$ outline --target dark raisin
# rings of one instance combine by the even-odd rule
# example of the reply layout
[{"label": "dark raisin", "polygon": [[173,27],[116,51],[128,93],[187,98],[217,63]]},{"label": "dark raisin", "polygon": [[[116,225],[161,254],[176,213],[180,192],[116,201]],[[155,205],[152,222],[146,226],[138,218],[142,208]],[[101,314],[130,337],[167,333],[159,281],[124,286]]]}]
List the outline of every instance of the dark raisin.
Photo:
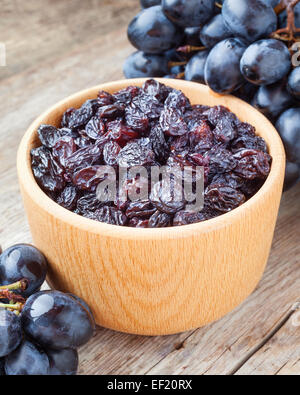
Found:
[{"label": "dark raisin", "polygon": [[38,130],[38,135],[41,142],[45,147],[50,148],[50,149],[54,147],[56,143],[61,136],[62,135],[60,131],[60,130],[53,126],[49,125],[41,125]]},{"label": "dark raisin", "polygon": [[174,214],[178,211],[182,210],[185,205],[183,190],[182,185],[177,182],[176,179],[171,179],[170,182],[166,180],[162,180],[161,182],[156,183],[152,189],[150,197],[151,201],[157,209],[165,213],[170,214]]},{"label": "dark raisin", "polygon": [[206,189],[205,194],[205,200],[206,204],[210,209],[218,211],[222,213],[228,212],[238,207],[246,201],[244,194],[233,188],[227,185],[213,184]]},{"label": "dark raisin", "polygon": [[64,174],[63,170],[60,166],[56,161],[48,149],[44,147],[39,147],[31,151],[32,165],[32,169],[35,177],[41,188],[47,191],[52,192],[57,192],[63,189],[65,185]]},{"label": "dark raisin", "polygon": [[172,222],[172,217],[169,215],[165,213],[158,211],[157,211],[150,217],[148,227],[151,228],[162,228],[171,226]]},{"label": "dark raisin", "polygon": [[86,135],[91,139],[96,140],[98,139],[105,134],[106,128],[105,130],[105,125],[98,116],[94,116],[96,117],[91,118],[89,122],[87,124],[85,130]]},{"label": "dark raisin", "polygon": [[61,166],[65,168],[67,159],[73,154],[75,153],[77,148],[75,142],[73,138],[68,136],[63,136],[58,140],[53,148],[53,155],[56,159],[61,165]]},{"label": "dark raisin", "polygon": [[149,201],[136,201],[138,202],[133,202],[129,203],[129,204],[126,211],[126,216],[131,219],[131,218],[135,217],[140,218],[149,218],[156,210],[152,203]]},{"label": "dark raisin", "polygon": [[121,167],[125,167],[142,166],[154,164],[155,159],[155,155],[151,148],[150,140],[145,138],[144,139],[136,140],[129,142],[120,152],[118,156],[118,165]]},{"label": "dark raisin", "polygon": [[118,210],[117,208],[105,206],[101,208],[95,212],[95,217],[99,222],[103,222],[109,224],[114,225],[125,226],[127,222],[127,218],[122,211]]},{"label": "dark raisin", "polygon": [[249,180],[252,180],[256,178],[261,178],[265,179],[270,171],[271,162],[271,158],[268,154],[261,151],[248,149],[243,149],[234,154],[234,157],[237,161],[237,165],[234,170],[238,175]]},{"label": "dark raisin", "polygon": [[206,214],[202,213],[201,212],[197,213],[186,211],[180,211],[175,214],[173,221],[173,225],[176,226],[188,225],[205,221],[209,218]]},{"label": "dark raisin", "polygon": [[110,141],[104,145],[103,148],[103,160],[106,165],[112,166],[116,166],[118,161],[118,156],[121,150],[121,148],[118,143],[113,141]]},{"label": "dark raisin", "polygon": [[76,207],[79,196],[80,196],[78,191],[77,188],[72,185],[67,185],[64,189],[59,195],[57,198],[57,203],[66,209],[73,211]]}]

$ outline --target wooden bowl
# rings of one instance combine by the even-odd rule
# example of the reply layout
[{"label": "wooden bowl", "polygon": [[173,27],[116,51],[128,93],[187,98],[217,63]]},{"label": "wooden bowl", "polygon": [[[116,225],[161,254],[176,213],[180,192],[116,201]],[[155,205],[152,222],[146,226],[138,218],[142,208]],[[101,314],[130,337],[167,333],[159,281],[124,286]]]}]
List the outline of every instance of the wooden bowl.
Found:
[{"label": "wooden bowl", "polygon": [[48,280],[53,287],[62,291],[74,293],[86,300],[93,310],[97,323],[104,327],[128,333],[146,335],[163,335],[172,334],[200,327],[220,318],[242,303],[255,288],[262,277],[269,255],[282,192],[285,167],[285,153],[279,136],[269,121],[251,106],[234,97],[215,95],[204,85],[177,80],[162,80],[166,84],[183,91],[190,99],[192,104],[225,105],[241,119],[255,126],[258,133],[267,141],[273,162],[269,177],[259,192],[242,206],[229,213],[203,223],[163,229],[140,229],[114,226],[89,220],[64,209],[54,202],[39,188],[32,174],[30,159],[30,150],[38,145],[37,130],[41,123],[58,125],[65,110],[70,107],[79,107],[88,99],[94,98],[100,89],[113,93],[129,85],[142,86],[144,79],[136,79],[110,83],[77,93],[52,107],[36,120],[27,131],[21,143],[18,154],[18,175],[25,207],[34,243],[46,256],[50,264]]}]

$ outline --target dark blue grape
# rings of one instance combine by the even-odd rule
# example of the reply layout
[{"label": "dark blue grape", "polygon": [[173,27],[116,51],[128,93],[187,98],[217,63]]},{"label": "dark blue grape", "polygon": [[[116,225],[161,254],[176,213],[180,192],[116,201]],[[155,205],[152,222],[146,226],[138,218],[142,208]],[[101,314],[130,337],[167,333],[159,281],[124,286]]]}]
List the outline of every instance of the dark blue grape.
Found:
[{"label": "dark blue grape", "polygon": [[188,27],[184,29],[184,41],[186,45],[196,46],[200,46],[202,44],[200,38],[200,33],[202,29],[201,27]]},{"label": "dark blue grape", "polygon": [[210,88],[216,92],[225,94],[232,92],[239,88],[244,82],[243,76],[241,75],[240,68],[240,60],[246,48],[244,44],[241,40],[234,38],[229,38],[217,44],[211,51],[207,59],[205,67],[205,81]]},{"label": "dark blue grape", "polygon": [[275,8],[280,2],[280,0],[261,0],[268,6],[272,6],[270,7]]},{"label": "dark blue grape", "polygon": [[294,163],[300,163],[300,108],[292,108],[285,111],[279,118],[276,124],[276,127],[282,139],[285,146],[288,161]]},{"label": "dark blue grape", "polygon": [[68,295],[72,297],[78,302],[89,312],[90,316],[93,320],[94,324],[95,327],[96,325],[93,314],[90,307],[88,305],[85,301],[76,295],[72,294],[69,293]]},{"label": "dark blue grape", "polygon": [[164,12],[171,21],[182,27],[193,27],[202,25],[208,21],[214,14],[214,10],[215,0],[162,0],[162,7]]},{"label": "dark blue grape", "polygon": [[280,114],[285,110],[291,106],[292,106],[294,102],[293,98],[287,90],[286,87],[286,83],[284,81],[266,86],[261,86],[258,90],[254,98],[253,97],[252,105],[272,121],[275,121]]},{"label": "dark blue grape", "polygon": [[0,357],[5,357],[13,351],[18,347],[22,340],[22,334],[21,323],[19,317],[14,313],[5,309],[1,308],[0,311]]},{"label": "dark blue grape", "polygon": [[250,82],[257,85],[270,85],[280,80],[289,73],[291,66],[291,60],[289,51],[286,45],[281,41],[274,39],[267,39],[258,41],[249,46],[245,52],[241,60],[241,71],[244,77]]},{"label": "dark blue grape", "polygon": [[227,38],[231,37],[232,35],[231,31],[227,28],[224,22],[223,15],[219,14],[215,16],[203,27],[200,36],[201,41],[205,47],[210,48],[214,47],[218,42],[222,41]]},{"label": "dark blue grape", "polygon": [[144,8],[148,8],[154,6],[159,5],[161,4],[161,0],[140,0],[141,4],[142,7]]},{"label": "dark blue grape", "polygon": [[128,37],[133,46],[146,53],[159,54],[172,48],[182,41],[183,35],[176,27],[163,13],[161,6],[155,6],[141,11],[132,21],[129,25],[128,30]]},{"label": "dark blue grape", "polygon": [[222,12],[225,23],[235,36],[243,38],[249,42],[253,42],[263,37],[267,37],[277,29],[277,17],[272,7],[267,5],[261,0],[225,0],[223,5]]},{"label": "dark blue grape", "polygon": [[123,71],[126,78],[134,78],[157,77],[161,77],[165,75],[168,71],[168,62],[166,58],[162,55],[145,54],[144,52],[138,51],[129,56],[126,60],[123,67]]},{"label": "dark blue grape", "polygon": [[204,74],[206,61],[209,54],[209,51],[201,51],[192,57],[187,64],[185,70],[185,79],[189,81],[193,81],[203,83],[205,82],[205,76]]},{"label": "dark blue grape", "polygon": [[0,360],[0,376],[4,376],[5,375],[5,371],[4,366],[5,361],[2,357]]},{"label": "dark blue grape", "polygon": [[40,349],[30,341],[24,340],[22,344],[5,359],[5,371],[7,375],[49,375],[49,360],[45,352]]},{"label": "dark blue grape", "polygon": [[7,285],[18,281],[22,279],[26,279],[28,283],[27,289],[21,293],[25,298],[31,295],[39,289],[45,280],[47,272],[47,262],[43,254],[33,246],[25,244],[19,244],[14,246],[13,246],[4,251],[0,257],[0,281],[2,285]]},{"label": "dark blue grape", "polygon": [[293,163],[289,162],[287,162],[286,167],[285,178],[284,191],[287,191],[297,184],[299,181],[300,183],[300,164]]},{"label": "dark blue grape", "polygon": [[50,366],[48,375],[60,376],[63,375],[76,375],[78,368],[78,354],[77,350],[69,349],[65,349],[63,350],[46,350],[46,353],[49,359]]},{"label": "dark blue grape", "polygon": [[258,87],[248,82],[245,84],[237,90],[233,92],[233,95],[249,103],[251,102],[258,89]]},{"label": "dark blue grape", "polygon": [[289,91],[295,98],[300,99],[300,67],[297,67],[291,72],[288,79],[287,88]]},{"label": "dark blue grape", "polygon": [[33,295],[27,300],[22,312],[21,317],[23,328],[26,334],[46,348],[55,349],[76,348],[88,342],[93,335],[95,328],[93,319],[86,309],[72,297],[57,291],[46,291],[44,292],[39,292]]}]

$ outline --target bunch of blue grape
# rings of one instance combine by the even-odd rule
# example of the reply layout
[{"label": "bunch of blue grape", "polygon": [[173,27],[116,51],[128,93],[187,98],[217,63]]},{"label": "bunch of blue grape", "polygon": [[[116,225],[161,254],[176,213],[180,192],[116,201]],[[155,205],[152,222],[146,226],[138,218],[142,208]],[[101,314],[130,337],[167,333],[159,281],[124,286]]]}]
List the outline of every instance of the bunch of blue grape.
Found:
[{"label": "bunch of blue grape", "polygon": [[0,253],[0,375],[76,375],[78,368],[78,354],[77,349],[89,341],[95,332],[95,322],[91,311],[84,301],[77,296],[56,291],[39,291],[45,280],[47,272],[47,262],[43,254],[33,246],[25,244],[18,244]]},{"label": "bunch of blue grape", "polygon": [[289,189],[300,181],[300,0],[141,0],[142,11],[130,22],[128,29],[128,38],[137,51],[128,57],[124,65],[125,78],[153,77],[176,78],[207,84],[212,90],[220,94],[232,94],[250,103],[267,117],[276,127],[281,136],[286,149],[287,159],[285,190]]}]

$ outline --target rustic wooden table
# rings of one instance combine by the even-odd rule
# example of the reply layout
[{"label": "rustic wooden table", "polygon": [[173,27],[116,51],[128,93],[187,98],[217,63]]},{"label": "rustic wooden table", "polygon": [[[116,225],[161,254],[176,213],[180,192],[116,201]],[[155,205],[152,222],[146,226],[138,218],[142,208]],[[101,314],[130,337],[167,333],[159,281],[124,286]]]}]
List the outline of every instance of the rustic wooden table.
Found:
[{"label": "rustic wooden table", "polygon": [[[0,0],[0,43],[6,44],[7,56],[7,67],[0,67],[0,161],[1,165],[0,176],[1,195],[0,202],[0,242],[4,248],[18,242],[30,242],[31,240],[19,192],[15,166],[17,146],[25,130],[37,115],[59,100],[79,90],[104,82],[122,78],[122,64],[126,56],[133,51],[126,38],[126,25],[139,8],[138,0]],[[197,374],[229,375],[260,374],[267,375],[300,374],[300,310],[296,311],[296,302],[300,302],[300,184],[284,195],[269,263],[261,283],[245,303],[223,319],[205,328],[172,336],[150,338],[122,334],[99,328],[94,339],[80,350],[80,374]]]}]

